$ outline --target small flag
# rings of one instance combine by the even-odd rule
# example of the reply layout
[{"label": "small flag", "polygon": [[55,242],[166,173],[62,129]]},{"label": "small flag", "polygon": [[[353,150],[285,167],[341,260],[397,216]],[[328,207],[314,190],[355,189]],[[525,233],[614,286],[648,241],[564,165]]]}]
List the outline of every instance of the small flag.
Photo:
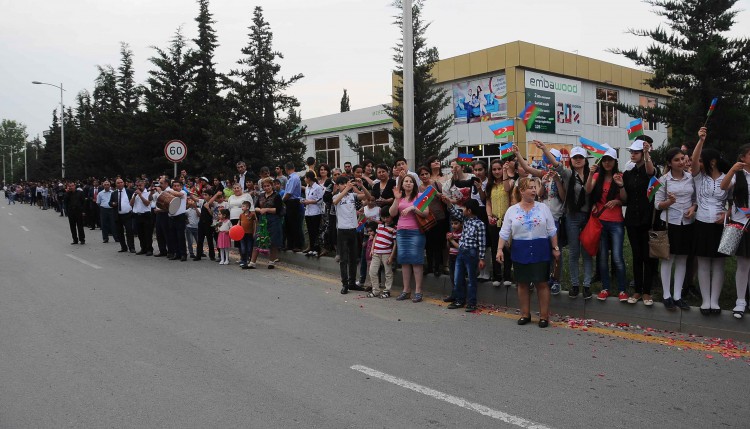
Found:
[{"label": "small flag", "polygon": [[514,123],[513,119],[509,119],[498,123],[497,124],[489,125],[490,130],[492,131],[496,138],[501,138],[510,136],[514,135]]},{"label": "small flag", "polygon": [[531,129],[539,113],[540,113],[538,107],[532,102],[528,102],[522,111],[519,116],[525,125],[527,132]]},{"label": "small flag", "polygon": [[358,232],[363,232],[366,222],[367,218],[363,215],[365,214],[359,214],[358,217],[358,224],[356,230]]},{"label": "small flag", "polygon": [[712,114],[716,106],[718,101],[718,97],[714,98],[713,98],[710,105],[709,110],[707,114],[707,117],[710,117]]},{"label": "small flag", "polygon": [[501,146],[500,145],[500,149],[501,159],[504,159],[510,157],[514,154],[512,149],[513,143],[511,142]]},{"label": "small flag", "polygon": [[746,215],[750,215],[750,208],[747,208],[737,207],[738,210],[742,212],[742,213]]},{"label": "small flag", "polygon": [[579,140],[584,149],[588,151],[590,155],[596,158],[600,158],[606,153],[608,149],[604,146],[591,140],[587,139],[581,136]]},{"label": "small flag", "polygon": [[635,138],[639,136],[644,135],[643,126],[643,119],[637,119],[631,122],[630,122],[629,126],[627,130],[628,139],[631,141],[635,139]]},{"label": "small flag", "polygon": [[433,186],[429,186],[414,202],[414,206],[419,210],[423,212],[430,204],[437,194],[437,190]]},{"label": "small flag", "polygon": [[473,155],[471,154],[459,154],[457,158],[457,164],[466,166],[471,165],[471,163],[473,159]]},{"label": "small flag", "polygon": [[647,190],[647,196],[649,200],[649,201],[653,201],[656,193],[661,187],[662,185],[655,176],[650,179],[650,181]]}]

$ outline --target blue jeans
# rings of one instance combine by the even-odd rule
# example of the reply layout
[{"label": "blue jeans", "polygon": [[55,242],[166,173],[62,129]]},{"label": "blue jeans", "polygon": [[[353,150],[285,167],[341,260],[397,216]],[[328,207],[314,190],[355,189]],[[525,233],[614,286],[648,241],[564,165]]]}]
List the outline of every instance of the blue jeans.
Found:
[{"label": "blue jeans", "polygon": [[615,267],[619,291],[625,291],[626,285],[625,263],[623,253],[624,231],[624,222],[615,222],[601,221],[602,226],[602,230],[598,260],[598,267],[602,282],[602,289],[607,291],[610,287],[610,271],[608,266],[609,256],[609,252],[611,249]]},{"label": "blue jeans", "polygon": [[566,215],[566,226],[568,238],[569,254],[569,273],[572,286],[579,286],[579,262],[581,255],[583,258],[584,276],[583,281],[583,286],[587,288],[590,287],[593,270],[593,262],[592,258],[582,247],[579,239],[579,235],[586,225],[588,218],[587,213],[581,212]]},{"label": "blue jeans", "polygon": [[[477,273],[479,260],[478,249],[470,249],[461,247],[457,256],[455,266],[455,271],[453,295],[458,303],[462,303],[466,302],[467,305],[476,305],[477,301]],[[466,283],[466,275],[468,275],[468,289]]]},{"label": "blue jeans", "polygon": [[194,255],[193,248],[193,244],[197,242],[198,228],[186,227],[185,229],[185,233],[187,241],[187,246],[188,252],[192,258]]},{"label": "blue jeans", "polygon": [[254,238],[253,234],[245,233],[245,234],[240,242],[240,264],[247,264],[253,249]]}]

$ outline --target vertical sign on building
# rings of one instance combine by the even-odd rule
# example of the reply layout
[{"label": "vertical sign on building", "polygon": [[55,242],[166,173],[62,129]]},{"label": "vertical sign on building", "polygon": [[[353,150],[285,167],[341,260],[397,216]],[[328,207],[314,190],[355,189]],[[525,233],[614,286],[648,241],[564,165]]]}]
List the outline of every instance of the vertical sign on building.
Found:
[{"label": "vertical sign on building", "polygon": [[583,102],[581,82],[529,71],[525,71],[525,90],[526,100],[534,102],[539,108],[540,113],[530,131],[535,132],[569,135],[583,135]]}]

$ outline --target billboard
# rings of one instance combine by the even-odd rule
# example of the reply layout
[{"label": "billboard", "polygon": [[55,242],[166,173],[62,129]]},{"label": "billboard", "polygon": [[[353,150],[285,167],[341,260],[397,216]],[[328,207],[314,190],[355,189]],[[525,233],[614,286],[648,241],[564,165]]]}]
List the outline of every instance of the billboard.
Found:
[{"label": "billboard", "polygon": [[539,108],[540,113],[537,117],[535,124],[530,131],[535,132],[569,135],[583,135],[583,101],[581,81],[572,80],[534,72],[525,71],[525,93],[527,101],[533,101]]},{"label": "billboard", "polygon": [[454,119],[456,123],[466,123],[495,120],[508,117],[507,106],[507,91],[506,78],[504,74],[499,74],[467,81],[452,83]]}]

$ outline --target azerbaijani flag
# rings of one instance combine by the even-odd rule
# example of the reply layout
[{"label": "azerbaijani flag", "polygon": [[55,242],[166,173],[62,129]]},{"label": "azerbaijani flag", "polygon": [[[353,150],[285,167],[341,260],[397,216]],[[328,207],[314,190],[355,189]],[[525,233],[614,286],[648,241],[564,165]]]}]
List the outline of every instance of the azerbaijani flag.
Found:
[{"label": "azerbaijani flag", "polygon": [[662,185],[655,176],[650,179],[650,181],[647,190],[647,196],[649,200],[649,201],[653,201],[656,193],[661,187]]},{"label": "azerbaijani flag", "polygon": [[715,108],[718,101],[718,97],[714,98],[713,98],[710,105],[709,110],[707,114],[707,117],[710,117],[712,114]]},{"label": "azerbaijani flag", "polygon": [[643,119],[637,119],[631,122],[630,122],[629,126],[627,130],[628,139],[631,141],[635,139],[635,138],[639,136],[644,135],[643,126]]},{"label": "azerbaijani flag", "polygon": [[596,158],[601,158],[606,153],[608,149],[604,146],[591,140],[587,139],[581,136],[579,140],[584,149],[588,151],[590,155]]},{"label": "azerbaijani flag", "polygon": [[437,194],[437,190],[433,186],[429,186],[423,193],[416,198],[413,204],[417,209],[423,212],[426,209]]},{"label": "azerbaijani flag", "polygon": [[511,142],[501,146],[500,145],[500,149],[501,159],[504,159],[514,155],[512,148],[513,144],[512,142]]},{"label": "azerbaijani flag", "polygon": [[492,131],[496,138],[501,138],[510,136],[514,135],[514,119],[509,119],[489,126],[490,130]]},{"label": "azerbaijani flag", "polygon": [[750,208],[737,207],[738,210],[742,212],[742,213],[746,215],[750,215]]},{"label": "azerbaijani flag", "polygon": [[367,218],[363,215],[365,214],[359,214],[358,217],[358,224],[356,228],[356,232],[360,232],[364,231],[365,224],[367,223]]},{"label": "azerbaijani flag", "polygon": [[537,117],[540,112],[537,106],[532,102],[528,102],[522,111],[519,116],[525,125],[528,132],[531,129]]},{"label": "azerbaijani flag", "polygon": [[459,154],[456,161],[459,165],[463,165],[466,166],[471,165],[471,163],[473,159],[473,155],[471,154]]}]

